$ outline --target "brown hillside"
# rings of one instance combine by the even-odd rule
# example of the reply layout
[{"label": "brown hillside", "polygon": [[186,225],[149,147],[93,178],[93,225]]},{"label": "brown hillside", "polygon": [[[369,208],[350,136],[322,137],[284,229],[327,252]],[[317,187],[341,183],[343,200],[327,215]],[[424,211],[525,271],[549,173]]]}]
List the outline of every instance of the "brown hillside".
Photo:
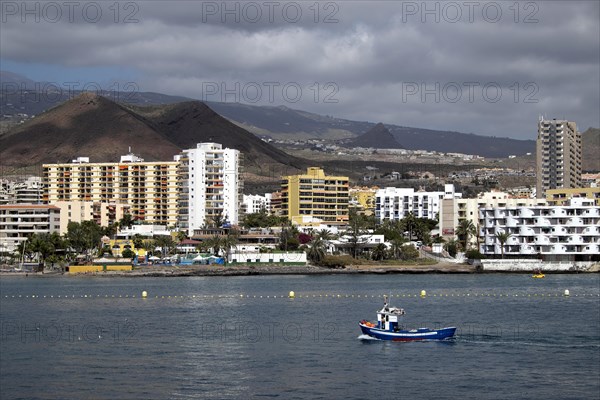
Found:
[{"label": "brown hillside", "polygon": [[131,109],[148,121],[148,125],[160,132],[180,148],[190,148],[201,142],[215,142],[220,143],[227,147],[239,150],[244,154],[245,167],[265,173],[276,164],[289,165],[292,169],[305,167],[305,161],[292,156],[272,146],[245,130],[223,118],[203,103],[198,101],[191,101],[162,106],[146,107],[132,107]]},{"label": "brown hillside", "polygon": [[38,116],[0,138],[0,163],[4,165],[24,166],[43,163],[68,162],[78,156],[89,156],[92,161],[117,161],[120,155],[127,154],[129,145],[136,154],[142,155],[146,160],[171,160],[173,156],[179,152],[179,148],[161,134],[150,127],[131,111],[105,98],[86,93],[64,103]]},{"label": "brown hillside", "polygon": [[582,147],[583,169],[585,171],[600,171],[600,129],[596,128],[590,128],[582,133]]},{"label": "brown hillside", "polygon": [[170,160],[183,149],[195,147],[198,142],[213,141],[244,152],[246,170],[264,175],[272,174],[278,175],[283,171],[304,167],[304,160],[293,157],[262,141],[252,134],[222,118],[201,102],[187,102],[170,105],[146,107],[123,106],[103,97],[85,93],[44,113],[0,137],[0,165],[13,166],[38,165],[42,163],[67,162],[78,156],[89,156],[92,162],[116,161],[131,148],[133,152],[148,161],[161,160]]}]

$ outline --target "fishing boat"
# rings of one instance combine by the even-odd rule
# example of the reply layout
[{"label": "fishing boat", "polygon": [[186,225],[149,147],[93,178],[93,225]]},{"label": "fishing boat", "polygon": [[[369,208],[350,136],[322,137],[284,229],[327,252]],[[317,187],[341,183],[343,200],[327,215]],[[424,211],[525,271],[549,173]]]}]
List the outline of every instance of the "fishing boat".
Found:
[{"label": "fishing boat", "polygon": [[377,324],[366,320],[359,321],[359,326],[364,334],[374,338],[383,340],[400,341],[431,340],[443,340],[453,337],[457,327],[447,327],[439,329],[420,328],[416,329],[406,329],[401,326],[399,320],[406,312],[401,308],[391,307],[388,305],[387,296],[384,296],[384,305],[382,309],[377,312]]}]

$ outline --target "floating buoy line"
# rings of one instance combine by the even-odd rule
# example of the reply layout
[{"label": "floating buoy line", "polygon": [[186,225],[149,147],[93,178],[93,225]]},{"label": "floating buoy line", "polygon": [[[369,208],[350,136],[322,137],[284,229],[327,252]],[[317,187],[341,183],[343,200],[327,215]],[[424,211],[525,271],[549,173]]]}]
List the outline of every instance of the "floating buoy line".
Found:
[{"label": "floating buoy line", "polygon": [[[370,299],[383,298],[385,294],[351,293],[317,293],[311,292],[303,294],[292,291],[284,295],[265,295],[237,294],[204,295],[200,294],[184,295],[168,295],[162,294],[152,296],[145,290],[138,294],[125,294],[67,295],[63,294],[53,295],[8,295],[0,296],[0,299],[115,299],[205,299],[321,299]],[[512,298],[556,298],[561,297],[568,298],[579,297],[583,298],[600,297],[600,293],[572,293],[566,288],[563,292],[539,293],[528,293],[524,292],[516,293],[476,292],[436,292],[428,294],[426,290],[422,290],[418,293],[387,294],[388,297],[403,298],[415,298],[428,299],[465,297],[470,298],[495,298],[499,299]]]}]

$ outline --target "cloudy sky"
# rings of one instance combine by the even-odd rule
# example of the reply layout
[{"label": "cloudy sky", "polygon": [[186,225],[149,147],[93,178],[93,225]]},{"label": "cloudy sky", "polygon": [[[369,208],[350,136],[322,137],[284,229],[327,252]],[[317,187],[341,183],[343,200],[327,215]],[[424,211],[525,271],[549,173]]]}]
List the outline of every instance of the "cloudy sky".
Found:
[{"label": "cloudy sky", "polygon": [[538,116],[576,120],[580,130],[600,126],[600,1],[426,1],[295,1],[171,1],[23,2],[1,1],[0,69],[22,74],[34,80],[53,82],[65,89],[76,87],[152,91],[214,101],[233,101],[263,105],[280,105],[343,118],[525,139],[535,139]]}]

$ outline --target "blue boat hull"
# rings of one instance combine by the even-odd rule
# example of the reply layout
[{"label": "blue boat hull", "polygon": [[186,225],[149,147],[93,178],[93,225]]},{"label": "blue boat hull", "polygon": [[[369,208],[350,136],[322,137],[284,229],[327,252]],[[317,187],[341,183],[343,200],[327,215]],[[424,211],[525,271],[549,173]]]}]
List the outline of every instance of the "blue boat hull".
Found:
[{"label": "blue boat hull", "polygon": [[426,328],[421,328],[413,330],[388,331],[375,327],[370,327],[364,324],[358,323],[363,333],[367,335],[381,340],[402,341],[429,340],[442,340],[450,338],[454,336],[457,327],[447,327],[435,330],[433,330]]}]

